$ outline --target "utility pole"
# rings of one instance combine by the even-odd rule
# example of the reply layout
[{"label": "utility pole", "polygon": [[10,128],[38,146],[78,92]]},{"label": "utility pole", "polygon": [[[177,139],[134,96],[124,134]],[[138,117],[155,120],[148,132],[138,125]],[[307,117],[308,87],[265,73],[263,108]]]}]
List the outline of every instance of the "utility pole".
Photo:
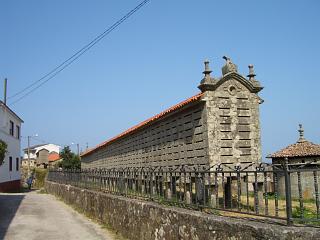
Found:
[{"label": "utility pole", "polygon": [[34,134],[36,135],[28,136],[27,135],[28,145],[27,151],[28,155],[28,175],[30,176],[31,171],[30,160],[30,138],[35,137],[39,136],[37,135],[39,134]]},{"label": "utility pole", "polygon": [[[77,155],[80,156],[80,148],[79,143],[77,143],[71,142],[71,145],[77,145]],[[69,146],[70,148],[70,145]]]},{"label": "utility pole", "polygon": [[7,96],[7,78],[5,78],[4,81],[4,103],[6,106]]},{"label": "utility pole", "polygon": [[30,136],[27,136],[28,142],[28,151],[27,149],[28,153],[28,176],[30,176]]},{"label": "utility pole", "polygon": [[79,147],[79,143],[77,143],[77,152],[78,158],[80,156]]}]

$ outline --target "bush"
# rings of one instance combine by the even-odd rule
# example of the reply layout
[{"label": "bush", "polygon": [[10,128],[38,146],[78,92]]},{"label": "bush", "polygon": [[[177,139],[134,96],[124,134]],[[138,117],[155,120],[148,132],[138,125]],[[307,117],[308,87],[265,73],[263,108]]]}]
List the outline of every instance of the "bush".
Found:
[{"label": "bush", "polygon": [[5,155],[7,151],[7,144],[2,140],[0,140],[0,165],[2,165],[4,161]]},{"label": "bush", "polygon": [[70,150],[69,146],[65,146],[60,153],[60,157],[62,158],[62,162],[59,165],[59,167],[61,167],[64,169],[79,169],[81,168],[81,164],[79,156],[75,154]]},{"label": "bush", "polygon": [[34,181],[33,188],[39,189],[44,187],[45,179],[47,175],[48,171],[48,169],[43,169],[37,168],[35,169],[34,170],[34,179],[35,177]]}]

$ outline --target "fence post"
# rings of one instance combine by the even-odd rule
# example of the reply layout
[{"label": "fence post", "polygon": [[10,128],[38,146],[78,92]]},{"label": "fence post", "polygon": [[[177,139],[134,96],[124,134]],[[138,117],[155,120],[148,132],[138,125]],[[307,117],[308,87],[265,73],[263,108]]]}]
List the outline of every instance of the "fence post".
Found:
[{"label": "fence post", "polygon": [[291,187],[290,174],[288,164],[288,158],[285,158],[285,163],[284,161],[283,167],[285,179],[285,185],[286,203],[286,209],[287,221],[287,225],[291,225],[293,224],[292,219],[292,209],[291,192]]}]

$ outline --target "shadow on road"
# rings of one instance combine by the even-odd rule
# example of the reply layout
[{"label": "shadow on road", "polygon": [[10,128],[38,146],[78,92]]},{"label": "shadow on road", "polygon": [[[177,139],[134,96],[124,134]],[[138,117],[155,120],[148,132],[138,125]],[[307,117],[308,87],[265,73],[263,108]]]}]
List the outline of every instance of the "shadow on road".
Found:
[{"label": "shadow on road", "polygon": [[12,194],[0,193],[0,239],[4,239],[5,236],[8,228],[18,209],[24,197],[24,194]]}]

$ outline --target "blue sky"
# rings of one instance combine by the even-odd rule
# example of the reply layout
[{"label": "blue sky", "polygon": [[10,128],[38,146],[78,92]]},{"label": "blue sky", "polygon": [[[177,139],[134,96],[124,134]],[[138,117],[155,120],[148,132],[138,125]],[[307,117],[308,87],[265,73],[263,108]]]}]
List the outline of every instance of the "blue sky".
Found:
[{"label": "blue sky", "polygon": [[[192,1],[153,0],[117,29],[100,42],[68,68],[35,92],[21,101],[10,107],[25,120],[22,131],[23,136],[38,134],[38,140],[32,140],[32,144],[36,144],[43,140],[64,145],[74,142],[79,144],[83,150],[87,142],[91,147],[119,133],[137,123],[198,92],[197,87],[202,77],[203,60],[207,58],[211,61],[212,76],[221,76],[221,68],[224,63],[222,56],[227,54],[238,65],[240,74],[247,75],[247,64],[254,64],[257,77],[265,88],[260,95],[265,101],[260,107],[262,134],[263,156],[296,141],[298,137],[297,127],[300,122],[304,125],[306,138],[316,143],[320,143],[319,135],[320,129],[319,121],[320,117],[319,104],[320,77],[318,76],[320,48],[320,2],[315,0],[299,1],[222,1],[204,0]],[[20,1],[0,1],[0,79],[7,77],[9,82],[8,95],[12,95],[51,70],[111,25],[140,2],[136,0],[111,0],[107,1],[69,0],[42,1],[38,0]],[[4,85],[0,84],[1,93]],[[23,140],[22,147],[27,143]]]}]

